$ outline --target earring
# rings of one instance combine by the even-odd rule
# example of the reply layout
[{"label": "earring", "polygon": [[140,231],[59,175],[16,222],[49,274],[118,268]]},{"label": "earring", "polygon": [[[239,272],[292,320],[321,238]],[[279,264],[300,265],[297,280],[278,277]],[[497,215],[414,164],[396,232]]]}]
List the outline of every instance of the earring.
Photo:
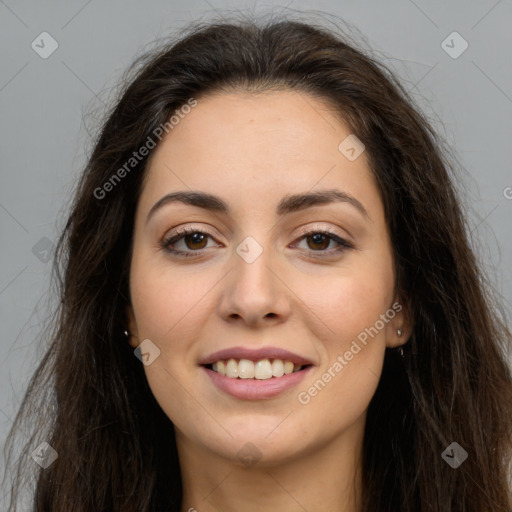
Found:
[{"label": "earring", "polygon": [[124,336],[127,338],[131,337],[130,336],[129,332],[126,330],[124,330]]},{"label": "earring", "polygon": [[[405,358],[403,349],[400,345],[400,347],[398,347],[397,351],[401,358],[403,359]],[[398,337],[401,337],[403,333],[402,329],[398,328],[396,332]]]}]

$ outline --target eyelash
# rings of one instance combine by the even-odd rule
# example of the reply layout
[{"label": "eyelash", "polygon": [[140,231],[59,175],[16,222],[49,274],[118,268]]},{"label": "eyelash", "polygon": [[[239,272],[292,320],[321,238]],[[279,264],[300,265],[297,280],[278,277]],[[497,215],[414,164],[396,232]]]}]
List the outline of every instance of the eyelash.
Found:
[{"label": "eyelash", "polygon": [[[164,238],[160,243],[161,249],[178,257],[196,257],[199,255],[193,253],[199,253],[205,249],[193,251],[186,251],[171,249],[170,245],[175,243],[190,234],[202,234],[208,237],[213,238],[209,233],[193,227],[186,227],[178,230],[172,236]],[[312,251],[313,257],[323,258],[337,253],[341,253],[348,249],[352,249],[355,247],[344,239],[329,231],[321,229],[313,229],[302,233],[298,241],[300,241],[312,235],[319,234],[326,236],[339,244],[336,248],[328,250]],[[324,253],[322,254],[314,254],[315,253]]]}]

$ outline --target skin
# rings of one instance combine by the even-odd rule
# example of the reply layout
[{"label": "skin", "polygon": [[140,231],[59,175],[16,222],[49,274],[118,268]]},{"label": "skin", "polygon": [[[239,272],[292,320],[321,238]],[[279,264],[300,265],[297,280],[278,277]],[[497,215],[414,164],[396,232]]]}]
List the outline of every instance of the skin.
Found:
[{"label": "skin", "polygon": [[[307,391],[348,349],[360,333],[374,324],[400,298],[396,295],[392,248],[379,192],[369,168],[366,152],[351,162],[337,148],[351,132],[323,100],[290,90],[259,93],[223,92],[205,96],[166,136],[152,153],[136,214],[130,280],[131,306],[127,308],[132,348],[144,340],[150,338],[161,354],[143,369],[157,401],[175,425],[184,492],[182,511],[306,511],[359,511],[363,437],[367,408],[379,381],[386,347],[402,346],[410,334],[406,304],[364,347],[306,405],[299,402],[297,393]],[[213,352],[237,345],[254,348],[277,346],[311,359],[314,367],[297,386],[273,398],[262,400],[241,400],[217,390],[197,361]],[[278,202],[286,195],[336,188],[356,198],[367,211],[368,219],[349,203],[337,202],[314,206],[279,217],[275,213]],[[176,202],[160,208],[146,221],[149,210],[162,197],[175,191],[203,191],[221,197],[232,211],[227,215]],[[181,238],[173,247],[195,254],[190,259],[166,253],[159,244],[178,227],[190,226],[208,232],[207,240]],[[336,253],[337,241],[305,238],[300,228],[327,229],[354,246]],[[248,235],[254,238],[264,250],[251,264],[247,263],[235,250]],[[250,441],[256,448],[257,463],[246,466],[237,454]]]}]

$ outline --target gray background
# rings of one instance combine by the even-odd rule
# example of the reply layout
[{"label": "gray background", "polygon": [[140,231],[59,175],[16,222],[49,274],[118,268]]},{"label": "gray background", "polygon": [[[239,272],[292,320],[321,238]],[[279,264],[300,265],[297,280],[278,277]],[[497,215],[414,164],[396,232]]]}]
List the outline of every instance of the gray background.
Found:
[{"label": "gray background", "polygon": [[[29,1],[0,0],[0,132],[1,172],[0,205],[1,244],[0,291],[1,316],[0,363],[0,450],[27,384],[43,351],[38,335],[52,297],[48,290],[51,264],[46,261],[64,220],[70,193],[91,146],[90,132],[94,130],[121,74],[146,45],[193,20],[219,18],[219,13],[242,9],[258,14],[272,11],[272,2],[227,2],[219,0],[191,0],[187,2],[153,0],[148,2],[111,0]],[[512,245],[510,224],[512,205],[511,143],[512,139],[512,74],[511,70],[512,30],[512,4],[511,0],[451,1],[404,0],[400,1],[295,1],[288,2],[286,12],[314,10],[342,18],[360,31],[377,56],[398,73],[429,118],[453,148],[467,174],[465,181],[469,222],[485,270],[503,298],[505,311],[512,312]],[[30,44],[46,31],[59,43],[56,51],[44,60]],[[456,30],[470,46],[456,59],[442,48],[442,42]],[[461,40],[447,38],[447,43],[452,54],[461,50]],[[278,15],[285,4],[273,4]]]}]

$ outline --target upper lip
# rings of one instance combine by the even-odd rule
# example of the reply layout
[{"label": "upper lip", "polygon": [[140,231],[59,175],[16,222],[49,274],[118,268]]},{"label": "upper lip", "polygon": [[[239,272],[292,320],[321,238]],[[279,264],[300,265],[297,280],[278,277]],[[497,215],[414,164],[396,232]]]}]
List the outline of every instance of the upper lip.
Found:
[{"label": "upper lip", "polygon": [[264,347],[257,349],[247,348],[239,346],[217,351],[203,358],[199,362],[200,365],[206,365],[215,363],[221,360],[226,360],[231,358],[236,359],[247,359],[256,362],[265,359],[280,359],[286,361],[290,361],[295,364],[306,365],[314,364],[306,358],[282,348],[274,347]]}]

